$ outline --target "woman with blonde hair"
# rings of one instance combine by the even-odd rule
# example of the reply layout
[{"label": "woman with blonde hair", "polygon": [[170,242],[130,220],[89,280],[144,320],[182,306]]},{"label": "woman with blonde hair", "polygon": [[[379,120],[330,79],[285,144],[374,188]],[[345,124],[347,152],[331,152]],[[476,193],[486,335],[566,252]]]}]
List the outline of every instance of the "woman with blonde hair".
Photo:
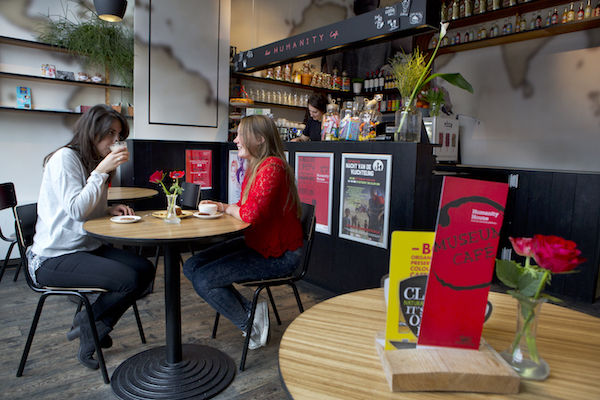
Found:
[{"label": "woman with blonde hair", "polygon": [[245,237],[231,240],[206,249],[187,260],[183,267],[184,274],[192,283],[197,293],[218,312],[230,320],[244,332],[252,324],[249,348],[254,349],[264,346],[268,338],[269,324],[268,307],[266,301],[257,305],[254,320],[250,322],[251,302],[245,298],[233,287],[232,283],[276,278],[289,275],[299,264],[301,256],[302,232],[300,221],[300,204],[292,170],[285,160],[282,143],[276,127],[271,119],[261,115],[243,118],[238,128],[238,135],[234,141],[238,148],[238,156],[248,161],[248,166],[242,186],[241,200],[235,204],[207,201],[202,202],[216,204],[219,211],[251,224],[245,232]]}]

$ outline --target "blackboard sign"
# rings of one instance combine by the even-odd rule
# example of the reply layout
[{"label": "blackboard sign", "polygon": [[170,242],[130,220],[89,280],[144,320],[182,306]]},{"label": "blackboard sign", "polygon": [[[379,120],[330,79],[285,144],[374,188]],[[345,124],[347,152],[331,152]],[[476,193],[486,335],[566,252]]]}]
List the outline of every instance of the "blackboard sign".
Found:
[{"label": "blackboard sign", "polygon": [[242,71],[249,72],[270,65],[280,64],[285,62],[296,61],[339,50],[341,48],[361,42],[393,36],[406,36],[438,27],[440,21],[439,8],[439,0],[405,0],[391,6],[383,7],[367,13],[297,35],[292,37],[250,50],[238,53],[234,62],[235,71]]}]

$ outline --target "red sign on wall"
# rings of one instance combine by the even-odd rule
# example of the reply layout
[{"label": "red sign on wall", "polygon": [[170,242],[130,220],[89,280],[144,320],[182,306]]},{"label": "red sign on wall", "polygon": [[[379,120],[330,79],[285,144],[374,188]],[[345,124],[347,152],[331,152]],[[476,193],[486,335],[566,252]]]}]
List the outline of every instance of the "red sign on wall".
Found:
[{"label": "red sign on wall", "polygon": [[200,184],[203,189],[212,189],[212,150],[186,150],[186,181],[196,184]]}]

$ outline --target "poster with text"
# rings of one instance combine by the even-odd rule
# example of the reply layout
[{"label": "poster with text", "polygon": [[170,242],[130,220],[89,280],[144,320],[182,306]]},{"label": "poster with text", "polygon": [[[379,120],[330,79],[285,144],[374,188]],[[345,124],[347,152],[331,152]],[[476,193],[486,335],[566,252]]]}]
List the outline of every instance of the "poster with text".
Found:
[{"label": "poster with text", "polygon": [[202,189],[212,189],[212,150],[186,150],[186,181],[196,184],[200,184]]},{"label": "poster with text", "polygon": [[301,202],[314,205],[316,218],[316,231],[322,233],[331,234],[331,220],[332,204],[333,182],[333,153],[311,153],[297,152],[295,155],[295,172],[299,196]]},{"label": "poster with text", "polygon": [[238,150],[229,150],[228,171],[228,203],[233,204],[237,203],[241,197],[241,187],[244,179],[247,162],[238,156]]},{"label": "poster with text", "polygon": [[341,183],[340,195],[341,199],[339,221],[339,237],[379,247],[386,248],[388,239],[391,169],[392,155],[364,154],[342,154]]}]

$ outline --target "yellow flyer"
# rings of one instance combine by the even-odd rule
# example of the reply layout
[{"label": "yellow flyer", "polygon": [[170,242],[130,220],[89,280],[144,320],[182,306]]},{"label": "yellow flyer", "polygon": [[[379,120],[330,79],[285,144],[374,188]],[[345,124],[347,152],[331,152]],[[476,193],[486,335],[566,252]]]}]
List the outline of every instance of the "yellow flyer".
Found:
[{"label": "yellow flyer", "polygon": [[385,350],[394,350],[400,348],[415,347],[417,340],[428,274],[432,255],[435,232],[423,232],[393,231],[391,242],[388,305],[387,312]]}]

